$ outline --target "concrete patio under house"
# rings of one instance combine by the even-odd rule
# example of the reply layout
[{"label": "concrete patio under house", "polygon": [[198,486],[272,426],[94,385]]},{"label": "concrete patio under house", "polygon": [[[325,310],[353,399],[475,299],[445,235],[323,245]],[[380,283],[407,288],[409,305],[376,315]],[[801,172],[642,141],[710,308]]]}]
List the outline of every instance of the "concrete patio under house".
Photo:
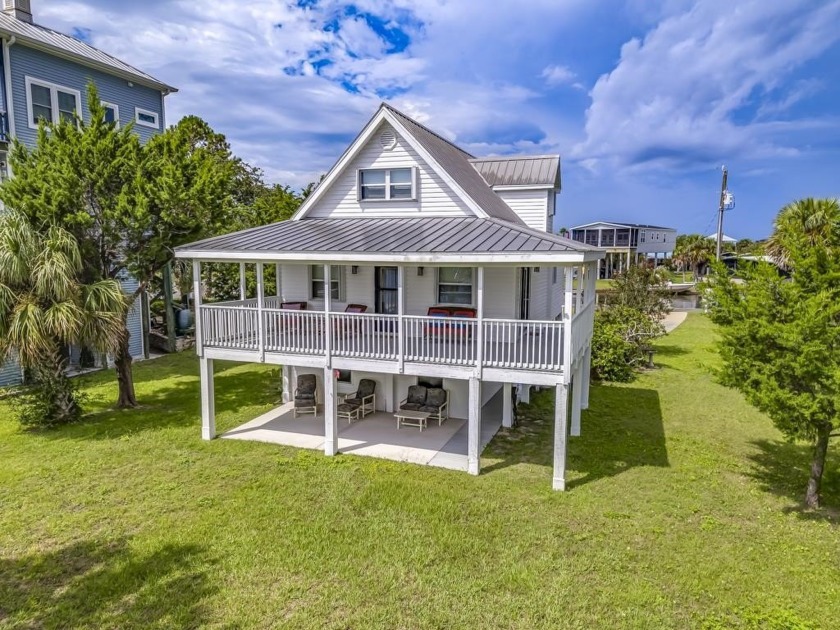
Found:
[{"label": "concrete patio under house", "polygon": [[[384,104],[291,220],[179,247],[176,256],[193,260],[197,347],[201,365],[203,438],[215,438],[213,360],[267,363],[282,366],[283,403],[267,414],[223,434],[222,438],[255,440],[338,453],[365,455],[479,473],[481,452],[501,426],[511,426],[516,398],[527,401],[531,386],[556,388],[554,488],[565,489],[566,438],[580,433],[580,410],[588,405],[588,380],[598,251],[551,233],[556,195],[559,190],[559,156],[477,159],[388,105]],[[238,265],[241,291],[237,300],[209,301],[202,271],[206,263]],[[248,268],[256,275],[256,294],[245,291]]]}]

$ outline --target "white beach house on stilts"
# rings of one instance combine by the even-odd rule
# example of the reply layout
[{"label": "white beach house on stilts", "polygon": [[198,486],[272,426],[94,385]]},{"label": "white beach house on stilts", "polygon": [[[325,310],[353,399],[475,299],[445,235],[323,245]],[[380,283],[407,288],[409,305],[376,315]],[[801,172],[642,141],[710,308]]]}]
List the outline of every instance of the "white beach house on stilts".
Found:
[{"label": "white beach house on stilts", "polygon": [[[596,267],[601,254],[586,245],[551,234],[556,195],[560,187],[560,156],[477,158],[384,103],[291,220],[178,247],[177,257],[193,260],[196,303],[196,344],[201,366],[202,437],[215,438],[213,361],[217,359],[283,365],[284,404],[274,416],[277,442],[323,448],[326,454],[364,451],[364,426],[386,421],[392,434],[378,433],[380,441],[397,440],[391,457],[480,472],[480,451],[499,426],[511,426],[513,389],[526,399],[531,386],[556,388],[553,486],[564,490],[567,436],[580,434],[580,411],[588,405],[590,346],[594,319]],[[202,302],[201,267],[206,262],[240,264],[242,283],[240,301],[218,303]],[[292,399],[302,384],[314,384],[312,408],[293,411]],[[344,398],[360,387],[375,393],[360,409],[351,407]],[[257,295],[246,295],[244,265],[256,266]],[[406,455],[414,439],[428,451],[446,451],[421,460]],[[395,414],[417,422],[418,432],[391,421]],[[265,269],[275,266],[276,284],[265,286]],[[434,439],[447,440],[445,449]]]}]

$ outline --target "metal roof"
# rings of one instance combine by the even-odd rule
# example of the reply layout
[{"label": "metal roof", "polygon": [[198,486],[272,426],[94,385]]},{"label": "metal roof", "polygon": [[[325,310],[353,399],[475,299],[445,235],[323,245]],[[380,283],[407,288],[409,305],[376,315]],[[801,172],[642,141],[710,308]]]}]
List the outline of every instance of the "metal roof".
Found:
[{"label": "metal roof", "polygon": [[500,186],[550,186],[560,189],[560,155],[546,155],[540,156],[491,157],[472,159],[471,163],[489,185],[493,187]]},{"label": "metal roof", "polygon": [[558,254],[566,253],[583,254],[595,252],[594,248],[572,240],[501,220],[472,217],[421,217],[415,218],[373,218],[307,219],[281,222],[208,239],[176,248],[176,256],[184,258],[215,259],[249,255],[257,258],[266,254],[306,254],[312,259],[323,253],[325,258],[338,254],[352,254],[375,258],[379,255],[406,256],[413,254],[448,255],[456,254],[468,259],[471,254],[524,254],[535,253]]},{"label": "metal roof", "polygon": [[105,72],[130,78],[138,83],[161,91],[176,92],[177,89],[162,82],[142,71],[82,41],[49,28],[17,19],[4,13],[0,13],[0,36],[7,39],[14,37],[22,44],[43,49],[65,56],[82,64]]},{"label": "metal roof", "polygon": [[381,106],[391,112],[406,129],[423,147],[440,166],[444,170],[457,182],[468,196],[472,198],[489,216],[507,221],[519,225],[525,224],[514,211],[497,195],[471,164],[473,156],[462,149],[388,104],[384,103]]}]

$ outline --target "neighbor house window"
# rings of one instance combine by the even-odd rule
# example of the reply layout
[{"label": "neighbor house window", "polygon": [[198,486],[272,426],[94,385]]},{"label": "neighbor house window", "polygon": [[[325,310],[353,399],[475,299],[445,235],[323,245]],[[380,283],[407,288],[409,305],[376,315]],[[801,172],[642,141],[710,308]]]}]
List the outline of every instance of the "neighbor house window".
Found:
[{"label": "neighbor house window", "polygon": [[415,187],[415,169],[408,167],[407,168],[385,169],[365,169],[359,171],[359,185],[358,196],[360,200],[412,200],[416,198]]},{"label": "neighbor house window", "polygon": [[[324,265],[312,265],[310,273],[311,275],[311,299],[325,299],[325,290]],[[331,266],[331,298],[339,301],[341,293],[341,268],[338,266]]]},{"label": "neighbor house window", "polygon": [[119,126],[119,107],[115,104],[110,103],[102,102],[102,106],[104,107],[105,111],[105,121],[109,123],[113,123],[117,126]]},{"label": "neighbor house window", "polygon": [[644,230],[643,229],[640,233],[640,241],[641,243],[645,243],[646,235],[646,231]]},{"label": "neighbor house window", "polygon": [[159,116],[157,112],[155,112],[138,108],[135,108],[135,121],[137,125],[156,129],[160,129],[159,122]]},{"label": "neighbor house window", "polygon": [[79,91],[29,77],[25,77],[29,122],[30,127],[36,128],[41,120],[50,123],[57,123],[63,120],[73,121],[77,116],[81,117],[81,96]]},{"label": "neighbor house window", "polygon": [[473,302],[473,268],[443,267],[438,270],[438,303],[443,304],[458,304],[471,305]]}]

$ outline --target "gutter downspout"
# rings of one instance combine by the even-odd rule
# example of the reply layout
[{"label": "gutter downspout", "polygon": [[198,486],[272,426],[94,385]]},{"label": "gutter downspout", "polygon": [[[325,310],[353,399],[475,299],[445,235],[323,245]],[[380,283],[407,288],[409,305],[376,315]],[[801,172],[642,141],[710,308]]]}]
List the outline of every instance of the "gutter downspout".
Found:
[{"label": "gutter downspout", "polygon": [[11,47],[16,43],[16,36],[12,35],[10,39],[3,38],[3,64],[4,80],[5,102],[8,119],[9,134],[10,138],[16,138],[16,133],[14,103],[12,89],[11,71],[10,56],[9,52]]}]

